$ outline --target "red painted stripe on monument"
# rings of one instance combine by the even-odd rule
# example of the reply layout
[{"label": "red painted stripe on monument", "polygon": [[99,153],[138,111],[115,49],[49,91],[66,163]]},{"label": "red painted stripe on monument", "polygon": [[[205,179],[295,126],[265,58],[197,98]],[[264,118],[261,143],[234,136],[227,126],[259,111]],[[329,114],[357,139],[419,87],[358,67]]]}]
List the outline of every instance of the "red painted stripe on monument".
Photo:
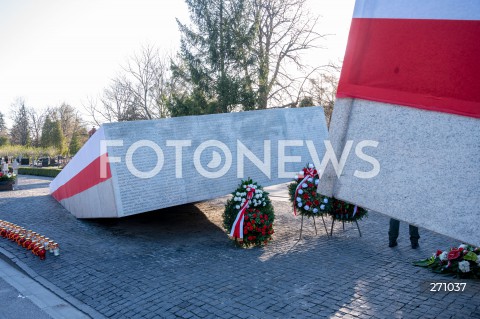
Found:
[{"label": "red painted stripe on monument", "polygon": [[336,97],[351,97],[410,106],[424,109],[480,118],[480,21],[474,20],[390,19],[377,19],[353,18],[347,48]]},{"label": "red painted stripe on monument", "polygon": [[[72,178],[63,185],[59,187],[56,191],[52,193],[52,196],[58,201],[65,199],[80,193],[94,186],[111,178],[111,171],[109,163],[107,154],[104,154],[92,161],[92,162]],[[106,177],[100,177],[100,169],[103,162],[106,166]]]}]

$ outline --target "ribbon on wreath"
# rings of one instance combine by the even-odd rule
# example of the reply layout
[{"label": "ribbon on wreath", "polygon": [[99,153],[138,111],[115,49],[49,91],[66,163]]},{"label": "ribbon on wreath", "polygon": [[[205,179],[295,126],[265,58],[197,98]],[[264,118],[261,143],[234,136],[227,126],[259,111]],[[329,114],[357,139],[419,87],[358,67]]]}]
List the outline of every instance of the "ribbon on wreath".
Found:
[{"label": "ribbon on wreath", "polygon": [[357,212],[357,210],[358,208],[356,204],[354,207],[353,215],[352,213],[352,218],[355,217],[355,216]]},{"label": "ribbon on wreath", "polygon": [[251,187],[249,187],[250,189],[247,194],[246,200],[245,201],[242,205],[231,228],[230,237],[234,238],[238,238],[243,241],[244,231],[244,216],[246,211],[249,207],[249,202],[253,197],[255,193],[255,188]]},{"label": "ribbon on wreath", "polygon": [[299,190],[302,188],[303,183],[307,181],[309,177],[310,178],[313,178],[312,179],[318,174],[314,168],[314,167],[310,168],[307,168],[306,171],[304,171],[305,176],[295,189],[295,193],[294,197],[295,203],[293,206],[294,210],[294,214],[296,217],[297,213],[296,212],[297,202],[296,198],[297,198]]}]

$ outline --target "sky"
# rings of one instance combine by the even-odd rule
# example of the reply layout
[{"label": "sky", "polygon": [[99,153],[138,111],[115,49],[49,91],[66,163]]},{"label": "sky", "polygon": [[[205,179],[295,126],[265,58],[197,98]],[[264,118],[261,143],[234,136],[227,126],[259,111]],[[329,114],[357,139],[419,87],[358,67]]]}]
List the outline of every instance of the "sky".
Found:
[{"label": "sky", "polygon": [[[187,6],[183,0],[0,0],[0,111],[8,117],[11,104],[19,97],[24,98],[27,106],[40,110],[66,102],[85,114],[83,107],[89,97],[97,97],[115,76],[119,73],[129,57],[146,45],[152,45],[166,52],[174,52],[179,44],[180,37],[175,18],[183,22],[189,22]],[[343,59],[355,0],[307,0],[312,14],[321,16],[317,29],[320,33],[329,35],[322,44],[324,49],[313,52],[307,57],[310,64],[319,65]]]}]

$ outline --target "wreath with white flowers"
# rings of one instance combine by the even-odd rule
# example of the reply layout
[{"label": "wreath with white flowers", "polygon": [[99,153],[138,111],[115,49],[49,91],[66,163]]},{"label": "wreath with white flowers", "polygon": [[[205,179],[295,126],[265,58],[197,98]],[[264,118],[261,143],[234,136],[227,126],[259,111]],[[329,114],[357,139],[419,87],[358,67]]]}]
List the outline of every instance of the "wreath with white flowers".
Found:
[{"label": "wreath with white flowers", "polygon": [[317,190],[319,179],[318,173],[313,164],[309,164],[301,170],[298,175],[296,175],[293,182],[288,187],[289,194],[295,215],[298,213],[304,216],[311,217],[320,216],[330,211],[331,207],[331,199],[318,193]]},{"label": "wreath with white flowers", "polygon": [[257,246],[265,245],[272,239],[274,216],[274,210],[268,195],[261,186],[249,179],[241,182],[237,189],[232,194],[232,198],[227,201],[223,216],[223,225],[225,229],[229,234],[231,239],[235,240],[236,244],[242,247]]}]

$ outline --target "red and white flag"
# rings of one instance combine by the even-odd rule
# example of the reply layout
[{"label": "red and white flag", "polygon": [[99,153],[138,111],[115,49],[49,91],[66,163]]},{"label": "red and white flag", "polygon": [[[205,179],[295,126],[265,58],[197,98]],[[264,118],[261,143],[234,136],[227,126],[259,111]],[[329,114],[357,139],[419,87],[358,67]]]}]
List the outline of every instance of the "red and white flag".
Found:
[{"label": "red and white flag", "polygon": [[409,106],[429,110],[457,114],[476,118],[480,118],[480,0],[357,0],[352,21],[346,53],[336,97],[342,98],[350,97]]}]

